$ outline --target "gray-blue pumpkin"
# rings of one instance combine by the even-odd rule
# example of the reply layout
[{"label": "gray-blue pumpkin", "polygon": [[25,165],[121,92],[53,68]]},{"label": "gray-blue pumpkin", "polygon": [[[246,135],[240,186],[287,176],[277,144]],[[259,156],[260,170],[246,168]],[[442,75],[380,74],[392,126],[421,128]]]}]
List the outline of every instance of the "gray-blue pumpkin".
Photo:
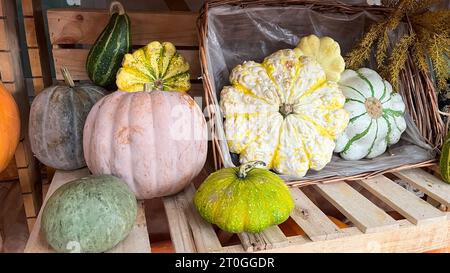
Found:
[{"label": "gray-blue pumpkin", "polygon": [[42,215],[41,230],[50,245],[58,252],[70,252],[93,253],[105,252],[111,249],[127,237],[134,225],[137,215],[137,201],[133,193],[124,182],[114,176],[104,175],[102,176],[91,176],[70,182],[62,186],[54,192],[47,202]]},{"label": "gray-blue pumpkin", "polygon": [[83,130],[86,119],[91,109],[97,101],[101,99],[106,94],[106,90],[100,87],[87,83],[85,84],[75,85],[67,69],[63,68],[63,74],[65,78],[65,84],[56,85],[43,90],[34,100],[30,110],[29,129],[29,137],[33,153],[42,163],[53,168],[63,170],[75,170],[86,166],[83,151]]}]

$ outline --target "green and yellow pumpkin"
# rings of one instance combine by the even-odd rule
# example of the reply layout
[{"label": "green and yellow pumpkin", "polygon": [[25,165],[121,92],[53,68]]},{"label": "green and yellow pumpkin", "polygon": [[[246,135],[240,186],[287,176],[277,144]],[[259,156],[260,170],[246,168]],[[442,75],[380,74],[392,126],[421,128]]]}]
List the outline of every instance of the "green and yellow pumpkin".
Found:
[{"label": "green and yellow pumpkin", "polygon": [[201,216],[210,223],[215,224],[222,230],[232,233],[239,233],[243,232],[258,233],[273,225],[278,225],[286,221],[294,208],[294,202],[289,190],[281,178],[268,170],[261,168],[266,165],[262,162],[249,162],[239,167],[222,169],[210,175],[200,187],[194,197],[194,203]]},{"label": "green and yellow pumpkin", "polygon": [[150,44],[136,51],[132,54],[126,54],[124,58],[122,66],[117,75],[116,83],[120,91],[136,92],[144,90],[144,85],[150,83],[150,90],[188,92],[191,86],[190,83],[189,64],[181,54],[177,52],[176,48],[172,43],[166,42],[162,43],[158,42],[151,42]]}]

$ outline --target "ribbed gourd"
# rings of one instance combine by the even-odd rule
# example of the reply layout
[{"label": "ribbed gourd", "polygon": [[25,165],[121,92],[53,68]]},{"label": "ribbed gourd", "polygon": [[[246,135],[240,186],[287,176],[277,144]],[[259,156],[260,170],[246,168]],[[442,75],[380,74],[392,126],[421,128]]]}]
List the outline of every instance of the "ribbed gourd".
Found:
[{"label": "ribbed gourd", "polygon": [[200,187],[194,197],[194,203],[198,211],[203,218],[209,222],[216,225],[223,230],[232,233],[240,233],[244,232],[255,233],[261,232],[271,226],[280,224],[287,220],[294,207],[294,202],[292,197],[288,188],[280,177],[265,168],[265,162],[249,162],[237,168],[228,168],[220,170],[210,175]]},{"label": "ribbed gourd", "polygon": [[86,63],[86,70],[91,81],[97,85],[111,89],[115,88],[116,75],[122,63],[124,55],[130,52],[132,47],[131,38],[131,31],[130,20],[121,3],[115,1],[110,4],[110,12],[111,16],[108,23],[90,50]]},{"label": "ribbed gourd", "polygon": [[226,137],[230,151],[240,155],[240,162],[261,161],[265,162],[269,168],[279,173],[296,177],[303,177],[309,169],[321,170],[330,162],[335,146],[335,140],[345,129],[349,120],[347,112],[344,108],[345,98],[335,82],[327,80],[325,72],[314,58],[305,56],[298,50],[285,49],[277,52],[266,58],[262,64],[250,61],[236,67],[232,72],[230,78],[231,86],[224,87],[221,93],[221,108],[225,118],[224,126]]},{"label": "ribbed gourd", "polygon": [[144,84],[150,84],[151,90],[171,91],[186,92],[190,90],[191,85],[190,83],[189,64],[182,55],[178,52],[173,44],[169,42],[161,43],[156,41],[150,43],[146,46],[136,51],[132,54],[127,54],[124,59],[122,66],[117,75],[117,85],[119,90],[131,92],[144,91]]},{"label": "ribbed gourd", "polygon": [[338,139],[335,151],[341,155],[341,157],[347,160],[359,160],[365,158],[374,158],[384,153],[389,145],[397,143],[406,129],[405,112],[405,105],[402,98],[399,94],[394,92],[390,83],[382,79],[380,75],[375,71],[367,68],[362,68],[356,71],[347,70],[343,73],[339,84],[340,88],[346,97],[345,109],[350,113],[350,120],[349,125],[344,132]]},{"label": "ribbed gourd", "polygon": [[56,85],[43,90],[34,100],[30,109],[29,130],[29,137],[32,151],[37,158],[47,166],[57,169],[64,170],[75,170],[86,166],[83,151],[83,130],[86,119],[91,109],[97,101],[101,99],[107,93],[105,89],[88,83],[75,85],[67,69],[64,67],[62,72],[65,78],[65,83]]}]

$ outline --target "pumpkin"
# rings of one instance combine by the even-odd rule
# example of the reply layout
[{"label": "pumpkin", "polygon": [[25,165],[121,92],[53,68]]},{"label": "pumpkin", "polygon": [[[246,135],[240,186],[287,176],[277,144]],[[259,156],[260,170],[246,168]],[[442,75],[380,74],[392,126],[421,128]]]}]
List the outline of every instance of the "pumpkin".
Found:
[{"label": "pumpkin", "polygon": [[19,142],[20,134],[20,115],[18,107],[13,97],[0,81],[0,172],[4,171],[13,157],[15,153],[17,146]]},{"label": "pumpkin", "polygon": [[96,41],[90,50],[86,63],[86,69],[91,80],[97,85],[105,87],[112,87],[115,85],[116,75],[121,66],[125,54],[130,52],[132,47],[130,29],[130,20],[121,3],[115,1],[110,4],[110,12],[111,16],[109,22]]},{"label": "pumpkin", "polygon": [[313,58],[321,65],[325,72],[328,80],[338,82],[342,73],[344,72],[345,68],[345,62],[342,56],[339,44],[330,37],[322,37],[320,38],[315,35],[311,35],[301,39],[299,44],[297,47],[301,52],[302,55],[308,56]]},{"label": "pumpkin", "polygon": [[340,87],[346,97],[345,109],[350,113],[350,121],[349,125],[342,135],[338,138],[335,152],[340,153],[341,157],[347,160],[359,160],[365,158],[374,158],[384,153],[389,145],[395,144],[399,141],[402,134],[406,129],[406,123],[404,118],[405,112],[405,105],[401,97],[398,93],[394,93],[390,83],[382,79],[376,71],[366,68],[362,68],[357,71],[349,70],[345,70],[339,83]]},{"label": "pumpkin", "polygon": [[77,251],[87,253],[107,252],[128,236],[134,225],[137,215],[137,202],[134,195],[123,181],[115,177],[106,175],[104,176],[91,176],[70,182],[57,189],[48,200],[43,210],[42,217],[41,229],[48,243],[58,252],[68,252]]},{"label": "pumpkin", "polygon": [[61,84],[50,87],[42,91],[34,100],[30,109],[29,132],[29,136],[32,150],[37,159],[46,165],[53,168],[63,170],[75,170],[86,166],[83,153],[83,148],[82,144],[84,123],[88,114],[95,103],[107,93],[104,89],[91,84],[85,84],[75,85],[67,69],[63,68],[63,74],[65,78],[65,84]]},{"label": "pumpkin", "polygon": [[264,169],[265,163],[256,161],[247,163],[242,165],[238,168],[229,168],[223,169],[210,175],[200,187],[194,196],[194,203],[201,216],[207,221],[218,226],[222,230],[232,233],[239,233],[243,232],[258,233],[271,226],[280,224],[287,220],[295,205],[289,190],[282,179],[268,170]]},{"label": "pumpkin", "polygon": [[175,47],[172,43],[166,42],[162,43],[158,42],[151,42],[150,44],[136,51],[132,54],[126,54],[122,66],[117,75],[117,85],[120,90],[131,92],[144,91],[144,84],[151,84],[150,88],[153,90],[174,91],[185,92],[189,91],[190,87],[189,63],[177,52]]},{"label": "pumpkin", "polygon": [[187,186],[190,182],[202,169],[206,160],[207,150],[207,128],[205,118],[200,108],[190,96],[184,93],[160,91],[132,92],[117,91],[99,101],[88,116],[84,131],[84,148],[86,161],[89,168],[94,174],[111,174],[125,180],[139,199],[148,199],[175,194]]},{"label": "pumpkin", "polygon": [[445,139],[443,146],[442,146],[439,164],[440,166],[440,173],[442,178],[445,182],[450,183],[450,169],[449,171],[450,163],[450,155],[449,157],[450,151],[450,134],[448,134]]},{"label": "pumpkin", "polygon": [[225,86],[221,93],[221,108],[225,118],[224,128],[230,151],[240,155],[240,162],[261,161],[265,162],[269,168],[279,173],[299,177],[303,177],[309,169],[321,170],[330,162],[335,145],[334,141],[348,124],[348,113],[343,109],[345,98],[339,89],[336,83],[326,80],[325,72],[313,58],[299,55],[298,51],[288,49],[279,51],[266,58],[262,64],[251,61],[238,66],[232,71],[230,78],[232,86]]}]

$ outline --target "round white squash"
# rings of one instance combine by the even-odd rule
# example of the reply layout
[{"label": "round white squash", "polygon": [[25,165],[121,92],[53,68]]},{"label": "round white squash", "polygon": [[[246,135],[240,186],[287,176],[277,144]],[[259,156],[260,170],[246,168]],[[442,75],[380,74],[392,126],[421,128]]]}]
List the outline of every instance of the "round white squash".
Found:
[{"label": "round white squash", "polygon": [[312,58],[304,56],[297,50],[288,49],[279,51],[266,58],[262,64],[251,61],[238,66],[232,71],[230,78],[231,86],[226,86],[221,93],[221,108],[225,118],[224,128],[231,153],[240,154],[240,162],[245,163],[252,161],[264,161],[269,168],[281,174],[303,177],[309,169],[321,170],[330,162],[335,146],[334,140],[342,133],[348,123],[348,113],[343,109],[345,98],[339,89],[337,83],[326,80],[326,74],[320,65]]},{"label": "round white squash", "polygon": [[402,134],[406,129],[406,123],[404,118],[405,110],[405,105],[400,94],[394,93],[390,83],[382,79],[380,75],[375,71],[367,68],[363,68],[356,71],[350,70],[346,70],[342,75],[339,85],[346,98],[345,108],[350,114],[350,121],[349,125],[343,134],[338,138],[335,151],[340,153],[341,157],[347,160],[359,160],[365,158],[374,158],[384,153],[389,145],[395,144],[399,141]]}]

